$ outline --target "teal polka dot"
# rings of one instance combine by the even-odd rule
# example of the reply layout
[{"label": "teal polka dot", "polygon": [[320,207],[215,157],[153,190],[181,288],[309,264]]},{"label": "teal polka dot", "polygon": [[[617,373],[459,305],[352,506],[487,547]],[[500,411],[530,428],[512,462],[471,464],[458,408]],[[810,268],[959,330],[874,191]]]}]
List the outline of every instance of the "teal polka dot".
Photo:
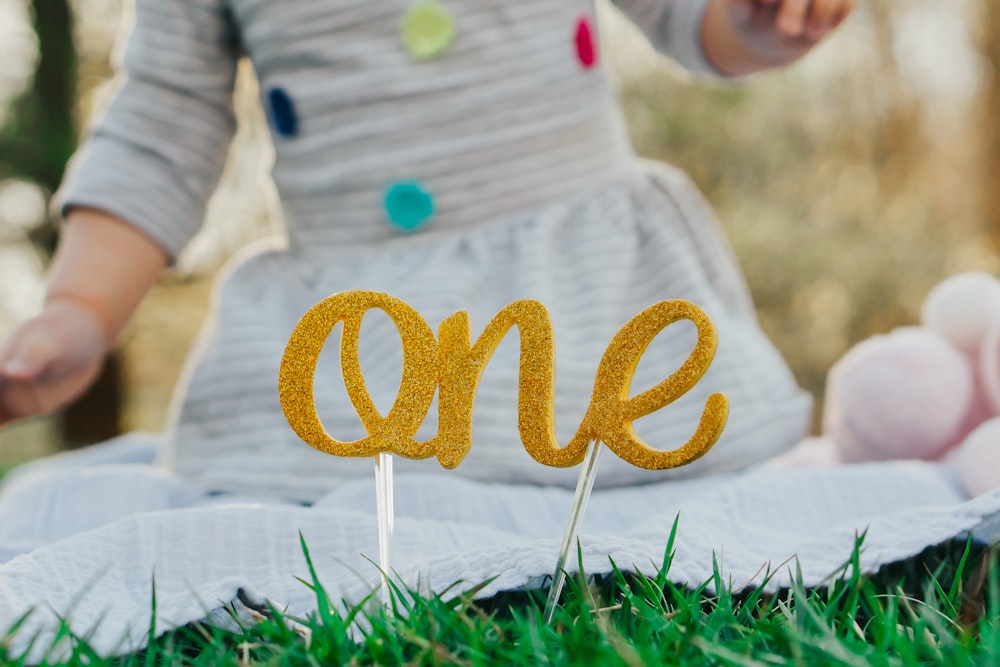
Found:
[{"label": "teal polka dot", "polygon": [[415,230],[432,217],[435,211],[433,196],[416,181],[400,181],[392,184],[386,190],[384,201],[385,211],[390,221],[399,228],[406,230]]}]

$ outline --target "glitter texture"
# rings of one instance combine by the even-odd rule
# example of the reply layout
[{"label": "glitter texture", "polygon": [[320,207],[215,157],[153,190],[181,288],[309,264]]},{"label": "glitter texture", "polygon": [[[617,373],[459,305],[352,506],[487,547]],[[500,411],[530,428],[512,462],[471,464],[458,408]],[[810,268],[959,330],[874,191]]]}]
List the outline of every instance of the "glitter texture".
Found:
[{"label": "glitter texture", "polygon": [[446,319],[439,327],[439,360],[440,364],[439,409],[438,458],[445,468],[455,467],[471,448],[472,415],[477,386],[485,367],[496,348],[512,326],[517,325],[521,344],[518,390],[518,427],[523,446],[534,459],[546,465],[564,467],[575,465],[582,460],[588,443],[575,437],[565,449],[558,446],[554,428],[554,390],[555,376],[554,337],[548,312],[539,301],[521,300],[504,307],[487,325],[475,344],[471,344],[470,326],[467,312],[459,312]]},{"label": "glitter texture", "polygon": [[[603,442],[622,459],[640,468],[660,470],[682,466],[704,455],[718,441],[728,416],[728,399],[724,394],[716,393],[709,396],[696,432],[688,442],[674,450],[662,451],[650,447],[635,434],[632,421],[662,408],[686,393],[700,380],[710,365],[717,347],[717,335],[711,320],[700,308],[684,300],[669,300],[654,304],[629,321],[612,339],[599,365],[591,402],[580,430],[589,437]],[[683,319],[692,321],[698,329],[697,343],[686,361],[667,379],[637,396],[629,398],[632,377],[643,353],[655,336],[670,324]]]},{"label": "glitter texture", "polygon": [[[543,304],[532,300],[519,300],[502,309],[487,325],[473,345],[468,314],[460,310],[440,323],[438,344],[431,329],[413,308],[389,295],[365,290],[333,295],[306,312],[287,344],[279,375],[279,394],[284,413],[295,432],[308,444],[321,451],[340,456],[367,457],[386,451],[417,460],[436,455],[443,468],[456,468],[472,448],[472,416],[477,387],[486,366],[503,337],[516,325],[521,339],[518,397],[518,427],[524,448],[540,464],[566,468],[581,462],[592,439],[603,442],[622,459],[638,467],[657,470],[682,466],[702,456],[718,440],[728,415],[728,398],[718,393],[710,395],[696,432],[688,442],[675,450],[662,451],[651,448],[634,433],[632,422],[671,403],[692,388],[702,378],[714,356],[718,339],[713,324],[701,309],[683,300],[657,302],[629,321],[613,338],[598,367],[591,403],[576,434],[564,448],[557,443],[554,426],[555,350],[551,321]],[[372,308],[382,309],[397,326],[403,346],[403,372],[398,397],[386,417],[378,412],[367,390],[357,354],[361,319]],[[344,326],[341,344],[341,366],[348,395],[369,436],[353,442],[337,441],[325,431],[314,408],[313,381],[320,352],[333,328],[342,321]],[[637,364],[653,338],[669,325],[685,318],[698,326],[698,340],[687,360],[666,380],[631,399],[628,394]],[[439,431],[433,439],[421,443],[413,440],[431,405],[436,389],[439,397]]]},{"label": "glitter texture", "polygon": [[[367,291],[350,291],[329,297],[310,309],[299,322],[289,339],[280,367],[278,384],[280,401],[289,424],[306,443],[321,451],[338,456],[367,457],[383,452],[395,453],[408,458],[428,458],[435,453],[429,443],[415,442],[414,436],[429,410],[437,383],[437,354],[433,331],[414,309],[398,299],[382,293]],[[394,321],[400,333],[403,351],[403,371],[399,395],[385,418],[379,413],[367,391],[357,354],[360,324],[364,313],[371,308],[381,309]],[[322,346],[335,326],[341,321],[345,324],[341,342],[341,365],[348,395],[369,435],[361,440],[346,442],[336,440],[327,433],[316,412],[313,391],[313,379]]]}]

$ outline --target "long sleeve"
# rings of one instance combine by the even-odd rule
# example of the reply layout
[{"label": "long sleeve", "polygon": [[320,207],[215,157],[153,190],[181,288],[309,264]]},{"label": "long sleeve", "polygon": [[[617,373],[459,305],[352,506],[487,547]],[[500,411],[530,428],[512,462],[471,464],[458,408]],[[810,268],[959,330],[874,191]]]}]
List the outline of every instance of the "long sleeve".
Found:
[{"label": "long sleeve", "polygon": [[125,49],[119,74],[120,86],[113,101],[73,160],[58,198],[63,212],[75,206],[94,207],[115,215],[136,226],[164,248],[173,260],[201,226],[207,201],[218,182],[235,129],[232,97],[239,49],[237,34],[223,0],[135,0],[134,25]]},{"label": "long sleeve", "polygon": [[619,8],[648,38],[656,50],[670,57],[686,69],[693,72],[713,75],[718,73],[705,57],[701,42],[701,25],[709,0],[612,0],[613,4]]}]

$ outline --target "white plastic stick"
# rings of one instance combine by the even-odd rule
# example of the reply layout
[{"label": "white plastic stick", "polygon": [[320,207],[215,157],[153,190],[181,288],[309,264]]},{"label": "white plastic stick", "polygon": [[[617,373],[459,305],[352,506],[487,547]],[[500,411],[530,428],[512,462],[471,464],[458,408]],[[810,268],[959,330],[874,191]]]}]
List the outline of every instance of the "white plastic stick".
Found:
[{"label": "white plastic stick", "polygon": [[591,493],[596,473],[597,461],[601,443],[595,439],[589,445],[581,469],[567,526],[565,531],[544,612],[545,624],[551,623],[566,577],[565,567],[569,552],[576,541],[580,522],[586,509]]},{"label": "white plastic stick", "polygon": [[379,566],[382,574],[381,589],[381,597],[383,605],[390,606],[391,602],[391,593],[389,585],[389,577],[391,573],[390,558],[390,549],[394,525],[393,479],[392,463],[393,457],[388,453],[379,453],[375,460],[376,493],[379,548]]}]

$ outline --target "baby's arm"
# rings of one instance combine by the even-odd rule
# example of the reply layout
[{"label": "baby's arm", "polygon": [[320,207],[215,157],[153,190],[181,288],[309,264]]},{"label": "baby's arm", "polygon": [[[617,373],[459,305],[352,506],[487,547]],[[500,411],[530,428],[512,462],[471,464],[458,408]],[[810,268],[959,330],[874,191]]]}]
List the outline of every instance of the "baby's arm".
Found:
[{"label": "baby's arm", "polygon": [[858,0],[710,0],[702,26],[702,43],[706,58],[719,72],[730,75],[742,75],[791,63],[806,53],[830,32],[840,25],[857,4]]},{"label": "baby's arm", "polygon": [[236,33],[222,0],[135,0],[135,22],[123,59],[124,82],[115,99],[72,164],[62,191],[65,220],[41,315],[20,325],[0,347],[0,423],[57,410],[81,394],[96,376],[103,359],[147,291],[200,226],[207,201],[218,180],[235,127],[231,100],[238,52]]},{"label": "baby's arm", "polygon": [[167,256],[160,246],[127,223],[94,209],[75,209],[70,215],[53,263],[49,287],[41,315],[18,326],[0,348],[0,425],[17,418],[52,412],[78,397],[95,378],[106,354],[148,289],[156,282],[167,262]]},{"label": "baby's arm", "polygon": [[788,64],[802,56],[846,18],[859,0],[612,0],[648,37],[655,47],[691,71],[732,76],[743,75]]}]

